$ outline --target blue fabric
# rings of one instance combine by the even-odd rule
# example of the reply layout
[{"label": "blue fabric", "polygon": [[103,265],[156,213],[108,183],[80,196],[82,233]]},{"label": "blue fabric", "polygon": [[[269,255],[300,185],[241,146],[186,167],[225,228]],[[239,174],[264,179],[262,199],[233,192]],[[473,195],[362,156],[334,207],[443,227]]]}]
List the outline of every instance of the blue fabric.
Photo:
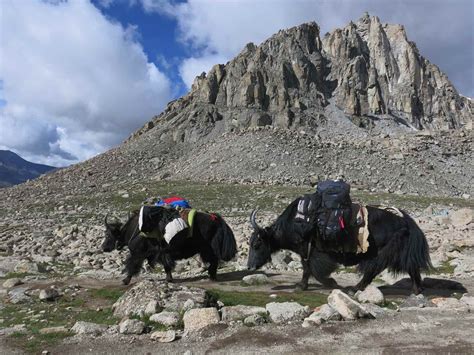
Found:
[{"label": "blue fabric", "polygon": [[157,206],[163,206],[168,205],[174,208],[180,207],[183,208],[191,208],[191,207],[189,203],[187,200],[180,200],[174,201],[170,203],[166,203],[162,200],[161,200],[154,204]]}]

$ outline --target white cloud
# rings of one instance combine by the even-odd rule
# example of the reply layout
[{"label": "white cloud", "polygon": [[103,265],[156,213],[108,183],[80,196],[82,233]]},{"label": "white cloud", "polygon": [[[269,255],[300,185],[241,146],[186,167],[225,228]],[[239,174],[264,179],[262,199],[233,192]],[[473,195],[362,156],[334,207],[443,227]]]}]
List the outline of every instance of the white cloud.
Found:
[{"label": "white cloud", "polygon": [[3,84],[0,94],[6,105],[0,105],[0,146],[13,150],[36,161],[61,165],[88,158],[120,142],[157,112],[161,111],[171,96],[170,83],[167,77],[153,64],[149,62],[141,46],[135,39],[135,27],[126,28],[105,18],[98,9],[87,1],[74,0],[67,2],[12,1],[2,1],[1,44],[0,80]]},{"label": "white cloud", "polygon": [[467,0],[446,1],[442,0],[423,1],[401,0],[361,0],[357,1],[343,0],[293,0],[251,0],[227,1],[189,0],[183,3],[168,0],[141,0],[143,8],[149,12],[159,12],[175,18],[178,23],[181,41],[193,49],[193,56],[183,61],[181,69],[185,83],[189,86],[191,76],[199,75],[203,66],[197,63],[208,63],[214,58],[222,58],[220,62],[225,62],[233,58],[249,41],[258,44],[279,30],[310,21],[315,21],[320,25],[322,34],[335,28],[345,26],[352,20],[357,20],[366,10],[372,15],[378,15],[383,22],[405,24],[410,39],[416,42],[422,54],[444,70],[461,92],[470,96],[474,96],[473,69],[474,55],[472,50],[473,38],[473,20],[474,2]]},{"label": "white cloud", "polygon": [[219,55],[206,55],[201,57],[195,58],[193,57],[185,59],[181,64],[179,68],[179,72],[182,79],[189,89],[192,85],[196,76],[201,74],[203,72],[207,72],[217,63],[226,63],[227,60],[226,57]]}]

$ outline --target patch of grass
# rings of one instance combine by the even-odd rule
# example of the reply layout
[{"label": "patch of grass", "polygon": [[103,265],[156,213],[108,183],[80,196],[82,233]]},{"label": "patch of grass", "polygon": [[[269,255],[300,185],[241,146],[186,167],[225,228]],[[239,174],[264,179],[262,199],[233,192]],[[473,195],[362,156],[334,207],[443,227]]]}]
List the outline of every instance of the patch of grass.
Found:
[{"label": "patch of grass", "polygon": [[345,273],[357,273],[357,268],[355,267],[340,267],[339,269],[338,267],[338,272]]},{"label": "patch of grass", "polygon": [[277,298],[270,298],[268,293],[264,292],[248,292],[226,291],[216,289],[212,289],[207,291],[212,299],[221,301],[227,306],[245,305],[252,306],[259,306],[264,307],[267,303],[274,302],[288,302],[293,301],[313,308],[321,305],[327,303],[327,295],[313,292],[295,292],[291,293],[283,292],[276,292]]},{"label": "patch of grass", "polygon": [[116,301],[123,295],[124,291],[119,289],[111,288],[103,288],[101,289],[90,289],[89,292],[90,296],[95,298],[99,298],[107,300],[111,300],[109,301],[114,302]]},{"label": "patch of grass", "polygon": [[2,277],[0,279],[4,279],[19,278],[24,278],[24,277],[33,275],[33,274],[25,272],[9,272]]},{"label": "patch of grass", "polygon": [[436,267],[432,272],[434,274],[453,274],[455,269],[455,266],[451,265],[450,262],[453,258],[448,258],[448,260],[442,262],[440,266]]}]

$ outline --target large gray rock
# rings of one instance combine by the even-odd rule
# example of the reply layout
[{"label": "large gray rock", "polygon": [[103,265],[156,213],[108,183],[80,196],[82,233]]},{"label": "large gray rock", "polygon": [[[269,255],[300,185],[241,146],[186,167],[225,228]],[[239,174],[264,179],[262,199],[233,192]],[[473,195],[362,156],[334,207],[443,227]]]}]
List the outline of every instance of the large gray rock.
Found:
[{"label": "large gray rock", "polygon": [[29,273],[34,274],[39,272],[38,266],[36,263],[26,260],[22,260],[15,266],[14,271],[18,273]]},{"label": "large gray rock", "polygon": [[328,304],[333,308],[346,320],[354,320],[358,318],[372,317],[362,305],[355,301],[346,294],[340,290],[334,289],[328,297]]},{"label": "large gray rock", "polygon": [[74,325],[70,330],[72,332],[76,334],[98,335],[102,334],[102,333],[106,332],[108,327],[105,325],[88,322],[81,321],[77,321]]},{"label": "large gray rock", "polygon": [[185,331],[194,331],[199,330],[206,327],[210,325],[219,323],[220,319],[219,314],[216,308],[211,307],[209,308],[191,309],[185,312],[184,317],[183,315],[184,327]]},{"label": "large gray rock", "polygon": [[370,285],[366,287],[364,291],[358,291],[355,295],[356,298],[359,302],[364,303],[370,303],[379,305],[384,303],[385,299],[383,294],[377,287]]},{"label": "large gray rock", "polygon": [[119,333],[124,334],[142,334],[145,328],[145,323],[142,321],[135,319],[125,319],[120,322],[119,327]]},{"label": "large gray rock", "polygon": [[164,282],[149,280],[145,280],[138,283],[121,296],[113,305],[114,315],[120,317],[135,315],[141,317],[159,308],[165,309],[171,311],[179,312],[193,308],[199,308],[207,306],[209,301],[207,293],[204,289],[196,288],[190,288],[183,286],[171,284]]},{"label": "large gray rock", "polygon": [[269,314],[270,319],[275,323],[283,323],[295,321],[302,321],[305,317],[309,315],[311,311],[308,306],[303,306],[298,303],[294,302],[282,302],[280,303],[274,302],[268,303],[265,307]]},{"label": "large gray rock", "polygon": [[163,311],[163,312],[151,315],[149,319],[150,321],[158,323],[167,326],[172,327],[177,326],[180,320],[180,316],[178,312],[173,312]]},{"label": "large gray rock", "polygon": [[253,306],[238,305],[236,306],[227,306],[222,308],[221,311],[222,316],[222,320],[227,322],[230,321],[242,320],[247,317],[252,315],[259,314],[267,314],[266,308]]},{"label": "large gray rock", "polygon": [[329,305],[325,303],[323,306],[317,307],[313,313],[309,317],[305,318],[302,327],[308,327],[321,324],[327,321],[336,321],[341,320],[341,316],[338,311]]}]

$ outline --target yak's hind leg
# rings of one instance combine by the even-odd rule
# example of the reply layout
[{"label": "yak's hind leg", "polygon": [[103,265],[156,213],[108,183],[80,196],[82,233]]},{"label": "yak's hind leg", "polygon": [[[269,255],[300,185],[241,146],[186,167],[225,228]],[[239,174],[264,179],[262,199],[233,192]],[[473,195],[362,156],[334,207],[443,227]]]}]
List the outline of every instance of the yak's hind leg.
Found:
[{"label": "yak's hind leg", "polygon": [[419,270],[411,270],[413,271],[409,271],[409,275],[412,281],[412,287],[413,291],[416,295],[421,293],[423,291],[421,275]]},{"label": "yak's hind leg", "polygon": [[382,261],[380,257],[366,261],[359,262],[358,268],[359,272],[363,273],[363,277],[359,282],[353,289],[356,291],[363,291],[373,280],[376,276],[386,268],[386,264]]},{"label": "yak's hind leg", "polygon": [[210,264],[208,268],[208,271],[209,277],[212,281],[216,281],[217,279],[217,271],[219,262],[218,258],[210,248],[209,249],[201,250],[200,255],[203,262],[208,263]]},{"label": "yak's hind leg", "polygon": [[138,255],[131,252],[130,253],[125,262],[125,268],[124,273],[125,271],[127,275],[122,281],[123,285],[128,285],[130,282],[133,276],[135,276],[139,274],[146,258],[143,256],[139,254]]},{"label": "yak's hind leg", "polygon": [[311,253],[309,263],[309,268],[311,273],[315,278],[319,282],[325,287],[330,288],[338,288],[338,284],[333,278],[329,277],[332,272],[335,271],[338,265],[328,254],[313,250]]},{"label": "yak's hind leg", "polygon": [[309,278],[311,274],[311,272],[309,264],[309,260],[304,260],[302,257],[301,261],[303,269],[303,273],[301,281],[296,284],[296,288],[300,290],[307,290]]}]

